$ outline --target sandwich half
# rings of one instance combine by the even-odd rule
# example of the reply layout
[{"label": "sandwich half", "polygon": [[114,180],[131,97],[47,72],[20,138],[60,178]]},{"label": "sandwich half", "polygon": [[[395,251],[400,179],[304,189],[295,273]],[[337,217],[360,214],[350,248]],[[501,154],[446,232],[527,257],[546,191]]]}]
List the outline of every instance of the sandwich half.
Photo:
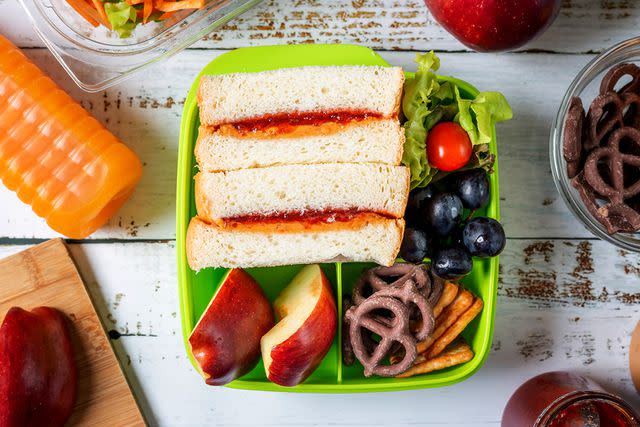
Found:
[{"label": "sandwich half", "polygon": [[223,227],[207,223],[195,216],[191,221],[187,233],[186,248],[188,263],[194,271],[209,267],[262,267],[286,265],[349,261],[360,262],[373,262],[387,266],[392,265],[401,245],[404,228],[404,220],[387,218],[379,215],[366,213],[357,215],[346,221],[324,222],[296,221],[287,221],[243,223],[228,223]]},{"label": "sandwich half", "polygon": [[389,218],[401,218],[404,214],[409,192],[409,169],[403,166],[363,163],[328,163],[330,164],[288,165],[210,173],[200,171],[195,178],[196,207],[199,217],[207,222],[221,225],[227,220],[244,221],[254,221],[262,219],[304,219],[311,216],[342,215],[357,212],[375,213]]},{"label": "sandwich half", "polygon": [[198,95],[201,124],[215,127],[226,124],[235,124],[238,129],[250,131],[276,125],[282,122],[289,124],[301,124],[322,121],[344,122],[363,117],[388,118],[397,118],[404,81],[404,73],[400,67],[361,66],[312,66],[297,68],[289,68],[253,73],[234,73],[201,77]]},{"label": "sandwich half", "polygon": [[232,125],[223,125],[216,129],[204,126],[200,128],[195,150],[195,154],[200,170],[211,172],[289,164],[342,163],[379,163],[399,165],[401,161],[405,139],[404,132],[397,119],[375,119],[369,118],[345,123],[328,122],[316,125],[301,125],[271,128],[264,132],[258,131],[247,133],[240,132]]},{"label": "sandwich half", "polygon": [[374,262],[391,266],[399,250],[404,230],[403,216],[409,193],[409,169],[400,165],[405,136],[398,119],[404,76],[402,68],[369,66],[291,68],[255,73],[239,73],[201,77],[198,93],[201,126],[195,152],[200,171],[195,177],[195,197],[198,216],[192,219],[187,234],[187,259],[193,270],[209,267],[257,267],[342,261]]}]

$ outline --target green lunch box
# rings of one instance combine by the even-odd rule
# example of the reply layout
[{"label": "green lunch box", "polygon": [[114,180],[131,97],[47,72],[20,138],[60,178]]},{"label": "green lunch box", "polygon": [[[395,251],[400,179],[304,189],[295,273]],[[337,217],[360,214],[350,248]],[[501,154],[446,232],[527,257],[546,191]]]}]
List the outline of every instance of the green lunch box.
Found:
[{"label": "green lunch box", "polygon": [[[484,309],[462,334],[474,351],[475,357],[467,363],[443,370],[402,379],[394,378],[364,377],[362,366],[357,362],[351,367],[343,366],[340,343],[343,332],[340,325],[332,347],[317,370],[302,384],[291,388],[281,387],[267,380],[262,361],[248,374],[230,383],[229,387],[241,389],[272,391],[339,393],[393,391],[445,386],[459,382],[471,376],[481,367],[489,352],[492,339],[497,292],[499,260],[495,258],[474,260],[473,271],[463,279],[463,284],[484,301]],[[190,219],[196,215],[194,192],[194,179],[197,169],[193,153],[200,123],[197,99],[198,75],[192,86],[185,103],[181,125],[177,181],[177,254],[182,326],[185,345],[191,361],[195,364],[188,345],[188,337],[225,275],[226,269],[205,269],[197,273],[190,269],[187,262],[185,247],[186,232]],[[256,72],[281,68],[317,65],[389,65],[378,55],[366,47],[347,45],[285,45],[238,49],[219,56],[205,67],[200,75],[222,74],[237,72]],[[350,293],[360,274],[374,264],[352,263],[333,263],[321,265],[332,284],[340,318],[342,317],[342,296]],[[303,266],[295,266],[246,269],[263,288],[268,298],[272,301]],[[494,172],[490,177],[491,195],[490,204],[478,214],[500,219],[497,162]],[[467,83],[450,77],[439,77],[457,85],[462,97],[474,98],[479,91]],[[497,156],[494,128],[490,149]],[[413,78],[413,73],[406,73],[407,80]]]}]

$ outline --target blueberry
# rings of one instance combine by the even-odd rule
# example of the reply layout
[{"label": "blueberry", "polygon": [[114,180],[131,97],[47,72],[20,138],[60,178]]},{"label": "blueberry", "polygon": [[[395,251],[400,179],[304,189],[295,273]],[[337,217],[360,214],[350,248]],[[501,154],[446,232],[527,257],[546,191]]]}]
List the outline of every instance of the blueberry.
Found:
[{"label": "blueberry", "polygon": [[463,204],[466,208],[474,210],[483,207],[488,203],[490,192],[489,181],[484,170],[480,169],[474,169],[456,174],[455,181],[455,192],[460,198]]},{"label": "blueberry", "polygon": [[473,256],[484,257],[492,257],[501,253],[505,246],[506,240],[504,229],[499,222],[491,218],[483,217],[479,217],[471,219],[464,228],[462,235],[464,245]]},{"label": "blueberry", "polygon": [[425,232],[421,230],[408,227],[405,230],[400,250],[400,255],[406,262],[417,263],[422,262],[425,257],[427,256],[430,244],[430,241]]},{"label": "blueberry", "polygon": [[416,189],[412,191],[409,195],[407,209],[405,217],[409,223],[415,225],[419,224],[420,220],[420,213],[423,209],[427,200],[431,199],[435,192],[432,186],[427,186],[427,187]]},{"label": "blueberry", "polygon": [[443,279],[449,280],[456,279],[467,274],[471,271],[473,264],[472,257],[465,248],[450,246],[437,250],[432,258],[432,269],[435,274]]},{"label": "blueberry", "polygon": [[460,221],[462,217],[463,210],[463,206],[459,197],[451,193],[438,193],[428,200],[422,212],[422,219],[427,228],[431,230],[436,234],[441,237],[449,235]]}]

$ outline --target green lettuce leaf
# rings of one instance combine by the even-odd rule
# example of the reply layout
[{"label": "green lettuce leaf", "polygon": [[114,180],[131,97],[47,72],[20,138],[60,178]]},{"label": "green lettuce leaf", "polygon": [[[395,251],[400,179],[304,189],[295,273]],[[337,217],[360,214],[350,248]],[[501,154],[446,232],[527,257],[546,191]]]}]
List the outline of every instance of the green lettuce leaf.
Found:
[{"label": "green lettuce leaf", "polygon": [[402,106],[406,121],[404,125],[406,139],[404,149],[402,163],[410,168],[411,178],[411,188],[427,186],[431,181],[440,179],[447,174],[439,171],[429,164],[426,151],[426,140],[429,130],[441,121],[453,121],[458,123],[466,130],[474,147],[474,152],[471,159],[464,169],[483,168],[490,171],[495,157],[489,153],[489,143],[492,137],[492,127],[495,122],[511,119],[512,115],[511,108],[503,95],[496,92],[481,92],[474,100],[462,99],[457,86],[450,82],[439,82],[436,73],[440,65],[438,57],[432,51],[425,54],[415,56],[418,69],[413,79],[406,81]]},{"label": "green lettuce leaf", "polygon": [[402,104],[404,114],[408,118],[419,120],[421,114],[429,113],[424,108],[429,102],[431,94],[439,89],[439,85],[436,75],[430,70],[437,71],[440,65],[439,60],[433,51],[424,54],[417,54],[415,60],[418,65],[418,69],[413,79],[406,84],[404,92],[404,96]]},{"label": "green lettuce leaf", "polygon": [[425,125],[426,120],[433,112],[430,108],[431,95],[441,90],[435,74],[431,70],[436,71],[439,67],[439,60],[432,50],[431,52],[422,55],[418,54],[416,58],[418,69],[414,78],[406,83],[402,105],[404,115],[407,119],[404,125],[406,138],[403,155],[402,163],[410,168],[411,176],[411,188],[415,187],[426,181],[430,181],[430,168],[426,154],[426,143],[427,129]]},{"label": "green lettuce leaf", "polygon": [[129,37],[137,25],[136,21],[137,17],[136,13],[136,9],[125,0],[114,2],[104,2],[105,12],[113,30],[117,32],[120,37],[124,38]]},{"label": "green lettuce leaf", "polygon": [[495,92],[482,92],[477,95],[475,99],[471,100],[461,98],[456,87],[456,92],[459,111],[454,120],[460,124],[467,132],[473,145],[482,144],[487,144],[491,141],[493,124],[497,122],[508,120],[512,118],[512,111],[506,99],[501,93]]}]

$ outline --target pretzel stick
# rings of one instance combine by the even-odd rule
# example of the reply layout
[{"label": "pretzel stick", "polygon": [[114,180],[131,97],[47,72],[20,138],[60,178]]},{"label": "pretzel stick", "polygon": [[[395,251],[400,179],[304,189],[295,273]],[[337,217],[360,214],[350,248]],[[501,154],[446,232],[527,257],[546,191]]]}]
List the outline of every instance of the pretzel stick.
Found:
[{"label": "pretzel stick", "polygon": [[473,304],[474,296],[472,293],[464,289],[460,288],[461,292],[459,292],[453,302],[449,305],[446,308],[436,320],[436,327],[431,335],[426,339],[417,344],[417,349],[418,353],[422,353],[428,350],[431,346],[450,326],[454,324],[459,317]]},{"label": "pretzel stick", "polygon": [[397,378],[404,378],[443,369],[470,361],[475,356],[469,345],[462,340],[460,340],[452,344],[441,354],[437,357],[414,365],[402,374],[397,375]]},{"label": "pretzel stick", "polygon": [[[437,338],[439,338],[457,319],[461,315],[472,305],[474,297],[472,293],[453,283],[447,282],[442,296],[434,309],[434,316],[436,318],[434,331],[424,340],[418,343],[416,347],[418,354],[425,352]],[[391,363],[396,363],[402,359],[402,355],[393,355],[389,358]],[[436,317],[436,308],[440,314]]]},{"label": "pretzel stick", "polygon": [[434,317],[437,319],[446,307],[450,305],[454,300],[458,294],[460,287],[452,282],[445,282],[445,286],[442,294],[435,306],[433,307]]},{"label": "pretzel stick", "polygon": [[[442,293],[436,304],[433,309],[433,315],[434,319],[438,318],[444,309],[452,303],[458,294],[460,287],[453,283],[449,282],[445,282],[444,288]],[[422,328],[422,318],[412,324],[412,332],[416,332]],[[436,322],[436,328],[437,326],[437,320]]]},{"label": "pretzel stick", "polygon": [[432,346],[426,354],[427,359],[432,359],[440,354],[450,343],[454,341],[472,320],[482,311],[483,305],[483,301],[479,298],[475,298],[473,305],[460,316],[451,327],[448,328],[445,333],[435,340]]},{"label": "pretzel stick", "polygon": [[416,358],[414,365],[420,364],[437,356],[450,342],[454,341],[469,323],[482,311],[483,301],[476,297],[472,306],[467,310],[447,329],[445,333],[436,340],[430,350],[420,353]]}]

